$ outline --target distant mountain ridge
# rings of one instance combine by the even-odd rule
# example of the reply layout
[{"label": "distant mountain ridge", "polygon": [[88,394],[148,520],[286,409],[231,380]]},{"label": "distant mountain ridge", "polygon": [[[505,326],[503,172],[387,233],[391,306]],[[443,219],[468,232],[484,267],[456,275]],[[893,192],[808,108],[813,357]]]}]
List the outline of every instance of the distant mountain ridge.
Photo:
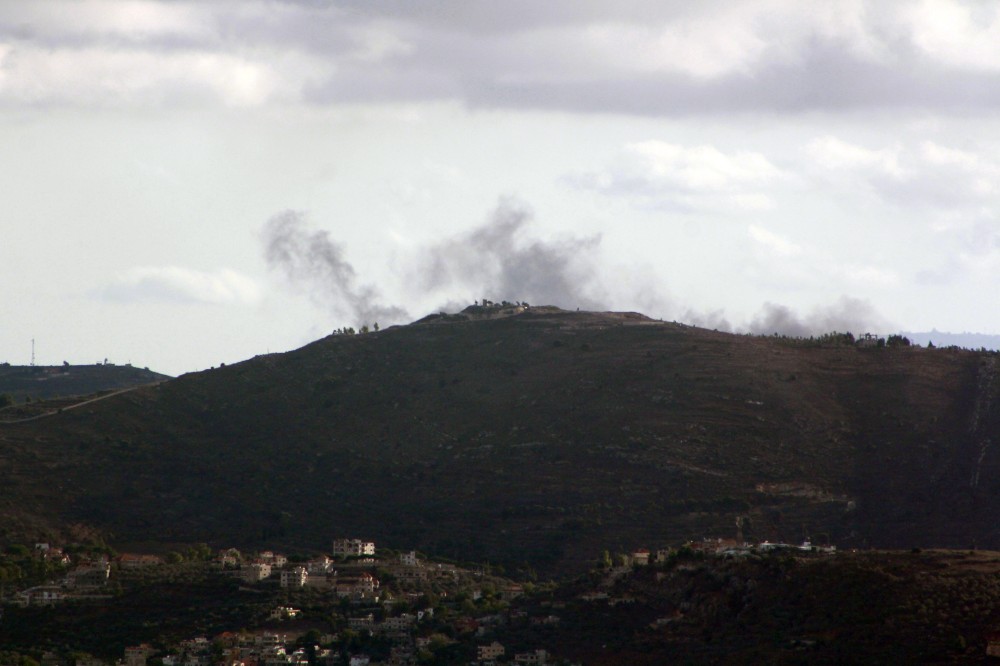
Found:
[{"label": "distant mountain ridge", "polygon": [[8,394],[17,402],[22,402],[26,399],[44,399],[80,395],[87,395],[101,391],[128,388],[168,380],[169,376],[151,371],[147,368],[137,368],[130,365],[118,365],[105,363],[92,365],[22,366],[0,364],[0,395]]},{"label": "distant mountain ridge", "polygon": [[939,347],[955,346],[975,350],[981,349],[994,350],[1000,350],[1000,335],[994,334],[968,333],[970,332],[957,333],[943,332],[933,329],[928,332],[905,332],[900,334],[910,339],[912,343],[925,346],[929,343]]}]

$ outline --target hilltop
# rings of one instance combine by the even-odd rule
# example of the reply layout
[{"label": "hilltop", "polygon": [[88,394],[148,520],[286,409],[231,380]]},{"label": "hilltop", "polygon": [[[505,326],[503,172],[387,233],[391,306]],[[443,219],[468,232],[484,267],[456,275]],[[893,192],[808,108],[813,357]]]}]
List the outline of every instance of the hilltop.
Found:
[{"label": "hilltop", "polygon": [[367,535],[392,547],[405,544],[460,560],[498,562],[525,575],[585,569],[604,548],[654,547],[704,536],[735,536],[737,518],[747,539],[829,542],[848,547],[1000,547],[1000,451],[993,444],[1000,420],[996,354],[900,345],[859,345],[842,335],[809,340],[734,335],[653,320],[637,313],[576,312],[510,305],[428,317],[416,323],[361,335],[333,335],[286,354],[272,354],[139,389],[29,423],[0,425],[0,541],[97,532],[112,540],[265,544],[276,541],[321,549],[330,530]]},{"label": "hilltop", "polygon": [[108,363],[89,365],[73,365],[66,363],[59,366],[18,366],[5,363],[0,365],[0,395],[9,395],[15,402],[71,396],[87,395],[108,390],[118,390],[166,380],[169,376],[151,371],[147,368],[137,368],[130,365],[117,365]]}]

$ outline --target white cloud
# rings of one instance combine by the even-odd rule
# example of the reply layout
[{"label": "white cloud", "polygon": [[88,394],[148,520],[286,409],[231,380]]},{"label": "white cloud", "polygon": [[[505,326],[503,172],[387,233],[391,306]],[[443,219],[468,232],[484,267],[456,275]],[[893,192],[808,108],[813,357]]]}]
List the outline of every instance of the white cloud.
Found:
[{"label": "white cloud", "polygon": [[772,253],[779,256],[786,257],[798,255],[802,253],[802,248],[786,238],[756,225],[750,225],[748,228],[748,233],[752,240]]},{"label": "white cloud", "polygon": [[609,195],[633,198],[639,205],[690,210],[712,208],[763,209],[771,207],[771,199],[763,189],[784,174],[760,153],[741,151],[725,153],[710,144],[690,147],[657,140],[650,140],[626,145],[614,164],[605,170],[569,176],[566,180],[576,186]]},{"label": "white cloud", "polygon": [[643,163],[651,179],[690,190],[717,191],[748,183],[756,183],[768,180],[778,174],[778,170],[760,153],[738,152],[727,155],[710,145],[697,146],[688,148],[667,142],[651,140],[627,145],[625,149]]},{"label": "white cloud", "polygon": [[734,17],[695,17],[663,25],[645,26],[630,24],[599,24],[590,26],[580,33],[580,48],[593,58],[620,72],[653,73],[675,72],[691,76],[697,79],[710,79],[733,73],[747,73],[767,48],[767,43],[753,30],[753,26]]},{"label": "white cloud", "polygon": [[1000,165],[970,152],[949,148],[930,141],[924,141],[920,147],[921,157],[929,169],[939,169],[953,174],[957,172],[962,175],[961,181],[965,184],[962,188],[963,194],[973,198],[992,197],[999,193],[997,183],[1000,176]]},{"label": "white cloud", "polygon": [[899,148],[869,149],[828,135],[814,140],[807,145],[806,150],[810,158],[821,168],[836,170],[856,170],[861,169],[879,172],[895,177],[904,175],[899,163]]},{"label": "white cloud", "polygon": [[18,7],[19,32],[31,34],[43,39],[78,37],[94,39],[146,39],[165,36],[207,36],[210,32],[206,14],[195,5],[183,2],[159,2],[152,0],[87,0],[71,3],[58,0],[33,0]]},{"label": "white cloud", "polygon": [[944,218],[931,225],[943,230],[953,229],[957,224],[953,218],[958,214],[965,219],[993,217],[1000,213],[1000,189],[997,184],[1000,179],[1000,164],[986,153],[980,154],[947,146],[927,140],[914,144],[875,148],[849,143],[833,136],[823,136],[806,145],[806,153],[811,162],[811,173],[829,185],[833,183],[854,195],[861,186],[893,205],[933,210]]},{"label": "white cloud", "polygon": [[252,304],[258,301],[260,294],[259,287],[252,278],[229,269],[221,269],[211,272],[175,266],[149,267],[134,268],[118,276],[114,281],[99,292],[100,297],[110,301],[129,303],[140,302],[160,302],[218,304]]},{"label": "white cloud", "polygon": [[897,286],[900,281],[899,275],[894,271],[887,268],[869,265],[845,264],[831,269],[832,277],[842,283],[850,283],[862,287],[875,287],[880,288]]},{"label": "white cloud", "polygon": [[46,50],[16,45],[7,51],[0,81],[0,97],[29,104],[61,102],[89,105],[156,104],[166,101],[214,100],[228,106],[256,106],[275,99],[286,99],[297,95],[294,74],[284,70],[280,61],[205,51],[188,51],[165,54],[133,49],[110,50],[99,48]]},{"label": "white cloud", "polygon": [[903,15],[914,44],[931,58],[955,67],[991,71],[1000,71],[1000,9],[993,3],[969,3],[950,0],[924,0],[910,7]]}]

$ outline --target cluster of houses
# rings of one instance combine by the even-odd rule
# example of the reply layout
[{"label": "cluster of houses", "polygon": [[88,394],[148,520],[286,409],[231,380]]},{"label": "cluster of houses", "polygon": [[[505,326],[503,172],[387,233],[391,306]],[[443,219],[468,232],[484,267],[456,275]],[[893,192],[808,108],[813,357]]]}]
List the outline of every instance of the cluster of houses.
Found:
[{"label": "cluster of houses", "polygon": [[[477,666],[497,666],[506,653],[504,646],[496,641],[489,644],[477,646]],[[510,662],[515,664],[544,666],[549,663],[549,653],[543,649],[537,649],[531,651],[515,654]]]},{"label": "cluster of houses", "polygon": [[[343,655],[340,649],[329,647],[343,642],[343,635],[322,635],[310,650],[299,648],[293,626],[303,613],[286,602],[273,608],[265,620],[270,630],[222,634],[210,640],[202,637],[182,641],[165,654],[148,644],[129,646],[117,666],[145,666],[152,657],[165,666],[207,666],[223,663],[229,666],[281,666],[314,663],[341,666],[415,666],[424,652],[435,649],[434,641],[444,637],[439,631],[442,622],[453,630],[447,633],[477,643],[475,666],[503,664],[552,665],[552,657],[543,649],[511,654],[500,642],[491,639],[498,628],[511,622],[542,627],[557,624],[560,618],[550,615],[529,618],[525,611],[513,608],[479,618],[464,614],[435,621],[434,608],[416,606],[423,598],[424,583],[444,584],[444,589],[466,589],[473,601],[483,597],[479,584],[465,585],[485,574],[449,564],[430,562],[411,551],[376,559],[375,542],[353,539],[334,540],[331,554],[293,562],[280,553],[266,551],[245,555],[232,547],[218,552],[211,561],[221,574],[237,577],[244,588],[265,585],[294,591],[309,588],[327,591],[352,603],[342,617],[348,631],[375,636],[391,646],[389,656],[377,662],[366,654]],[[72,599],[109,598],[105,589],[115,570],[126,571],[166,565],[166,561],[157,555],[126,553],[115,558],[67,556],[59,549],[38,543],[35,557],[43,557],[69,568],[62,579],[15,593],[13,600],[20,605],[51,605]],[[525,594],[522,585],[509,583],[489,588],[499,600],[510,602]],[[386,594],[373,572],[377,569],[394,579],[393,594]],[[82,656],[76,666],[103,666],[106,662]],[[276,626],[285,626],[292,634],[273,633]],[[406,601],[401,613],[395,605]]]},{"label": "cluster of houses", "polygon": [[59,579],[40,585],[17,591],[9,598],[0,600],[12,603],[19,606],[49,606],[69,600],[101,599],[109,597],[101,591],[106,586],[110,576],[111,564],[107,557],[80,557],[74,566],[71,558],[60,548],[51,546],[46,543],[39,543],[34,545],[36,557],[65,569],[65,574]]},{"label": "cluster of houses", "polygon": [[[221,663],[231,666],[299,666],[310,663],[307,649],[287,647],[294,642],[292,635],[265,631],[244,633],[227,632],[212,638],[199,637],[182,641],[171,649],[171,654],[157,658],[165,666],[210,666]],[[373,612],[349,617],[348,626],[351,631],[381,635],[393,643],[387,660],[377,662],[364,653],[345,657],[338,651],[313,645],[314,663],[326,666],[412,666],[418,662],[417,652],[429,648],[433,638],[412,635],[422,621],[433,617],[433,610],[429,609],[386,618],[381,622],[375,621]],[[527,666],[545,666],[553,663],[550,654],[542,648],[508,655],[505,646],[494,640],[477,646],[474,666],[498,666],[503,663]],[[145,666],[157,652],[150,644],[129,646],[118,666]],[[470,623],[477,628],[476,637],[488,633],[488,628],[504,621],[501,615],[485,617]],[[328,644],[341,640],[337,634],[319,636],[319,643]],[[81,666],[103,666],[103,661]],[[295,609],[281,608],[285,612]],[[459,625],[458,629],[470,628]]]},{"label": "cluster of houses", "polygon": [[[287,647],[294,642],[292,635],[267,631],[245,632],[226,632],[210,640],[202,637],[182,641],[171,649],[171,654],[158,657],[163,666],[207,666],[223,663],[229,666],[284,666],[310,664],[305,648],[294,649]],[[347,628],[354,632],[380,636],[392,644],[388,659],[376,662],[366,654],[349,655],[346,660],[338,650],[314,646],[315,663],[325,666],[415,666],[419,652],[430,648],[434,638],[417,635],[422,624],[435,616],[432,607],[410,613],[406,612],[377,621],[373,612],[357,612],[347,619]],[[497,666],[504,664],[543,666],[553,663],[550,655],[544,648],[510,654],[500,642],[494,641],[477,645],[474,666]],[[495,614],[476,618],[459,618],[453,622],[456,633],[472,632],[477,639],[487,635],[498,626],[524,616],[523,611],[513,611],[508,615]],[[119,666],[144,666],[157,653],[150,644],[127,647]],[[293,608],[281,606],[272,611],[271,619],[296,617],[301,612]],[[340,641],[342,637],[336,634],[318,636],[318,642],[325,645]],[[83,666],[103,666],[103,661]]]},{"label": "cluster of houses", "polygon": [[[764,541],[756,544],[749,543],[733,539],[717,538],[687,542],[684,547],[694,552],[719,556],[741,556],[779,552],[818,554],[830,555],[836,553],[836,546],[822,546],[814,544],[807,540],[798,545],[785,543]],[[649,549],[641,548],[626,556],[626,566],[646,566],[652,564],[667,562],[673,553],[678,552],[674,549],[661,549],[652,554]]]},{"label": "cluster of houses", "polygon": [[378,601],[380,581],[369,571],[377,565],[387,570],[401,583],[415,583],[438,579],[457,579],[458,569],[453,565],[429,563],[419,559],[415,551],[400,554],[394,561],[375,560],[375,543],[358,539],[339,539],[333,542],[332,552],[335,559],[322,555],[305,562],[290,563],[286,556],[267,550],[245,559],[235,548],[221,551],[215,560],[219,565],[232,571],[245,583],[250,585],[275,580],[285,589],[314,588],[332,590],[340,597],[360,602],[367,600]]},{"label": "cluster of houses", "polygon": [[[163,666],[208,666],[222,662],[228,665],[239,664],[262,666],[304,666],[310,663],[305,648],[289,650],[287,636],[268,632],[255,633],[224,633],[210,641],[203,637],[181,641],[176,647],[175,654],[160,657]],[[145,666],[156,651],[150,644],[127,647],[121,666]],[[317,655],[324,663],[331,663],[329,651],[324,651]]]}]

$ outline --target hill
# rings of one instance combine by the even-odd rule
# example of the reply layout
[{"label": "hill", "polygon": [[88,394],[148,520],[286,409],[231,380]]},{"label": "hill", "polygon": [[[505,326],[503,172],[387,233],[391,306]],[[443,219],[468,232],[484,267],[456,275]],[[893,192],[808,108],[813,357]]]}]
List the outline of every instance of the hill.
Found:
[{"label": "hill", "polygon": [[323,549],[331,533],[364,535],[390,547],[408,545],[465,561],[489,560],[525,574],[583,570],[604,549],[651,547],[707,536],[734,536],[738,517],[747,538],[827,541],[844,546],[1000,547],[1000,451],[994,444],[1000,419],[996,354],[902,346],[858,346],[836,335],[816,341],[731,335],[651,319],[635,313],[590,313],[510,306],[428,317],[414,324],[361,335],[333,335],[289,353],[265,356],[139,389],[31,422],[0,425],[0,541],[99,533],[118,541],[173,541],[262,545],[276,541]]},{"label": "hill", "polygon": [[996,663],[985,654],[989,638],[996,640],[1000,609],[997,603],[1000,559],[995,551],[885,551],[843,552],[833,556],[752,555],[736,557],[714,557],[681,550],[662,563],[611,576],[594,573],[556,588],[548,605],[528,613],[555,613],[561,622],[542,633],[550,652],[589,664],[638,666],[670,663],[711,664],[975,664]]},{"label": "hill", "polygon": [[106,363],[89,365],[35,366],[15,366],[8,364],[0,364],[0,395],[7,394],[16,402],[23,402],[27,399],[31,400],[86,395],[108,390],[118,390],[166,380],[169,376],[151,371],[147,368],[137,368],[130,365],[121,366]]}]

